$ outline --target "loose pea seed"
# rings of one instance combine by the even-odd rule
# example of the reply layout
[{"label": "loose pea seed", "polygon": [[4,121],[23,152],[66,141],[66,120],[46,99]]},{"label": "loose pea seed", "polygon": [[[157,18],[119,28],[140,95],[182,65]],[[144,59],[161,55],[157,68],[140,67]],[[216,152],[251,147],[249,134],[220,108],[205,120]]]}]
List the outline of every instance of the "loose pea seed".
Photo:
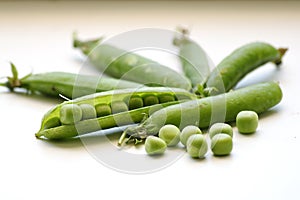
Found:
[{"label": "loose pea seed", "polygon": [[98,106],[97,104],[95,108],[96,110],[97,116],[99,117],[106,116],[112,114],[112,111],[110,106],[106,104],[98,104]]},{"label": "loose pea seed", "polygon": [[128,107],[125,102],[121,101],[115,101],[111,103],[111,106],[112,114],[123,112],[128,111]]},{"label": "loose pea seed", "polygon": [[256,112],[252,111],[242,111],[240,112],[239,112],[236,118],[236,124],[239,132],[242,133],[246,134],[253,133],[255,132],[258,126],[258,116]]},{"label": "loose pea seed", "polygon": [[160,95],[158,98],[160,103],[163,103],[175,101],[175,97],[173,95],[169,94],[164,94],[166,95]]},{"label": "loose pea seed", "polygon": [[165,142],[165,141],[157,137],[153,136],[149,136],[146,138],[145,145],[145,149],[147,153],[147,154],[151,155],[155,155],[162,154],[165,152],[167,146]]},{"label": "loose pea seed", "polygon": [[197,126],[189,125],[191,126],[187,126],[181,131],[180,136],[180,140],[183,145],[186,146],[187,141],[190,136],[196,134],[202,134],[202,132]]},{"label": "loose pea seed", "polygon": [[201,134],[195,134],[191,136],[190,136],[187,141],[187,151],[190,156],[194,158],[203,158],[207,152],[208,150],[208,145],[206,141],[204,136]]},{"label": "loose pea seed", "polygon": [[67,104],[63,106],[62,106],[60,110],[60,120],[62,124],[73,124],[81,120],[82,118],[82,112],[81,108],[78,105],[74,104]]},{"label": "loose pea seed", "polygon": [[160,138],[166,142],[167,146],[174,146],[178,144],[180,140],[180,129],[173,125],[164,125],[159,131],[159,135],[158,133],[159,138]]},{"label": "loose pea seed", "polygon": [[129,110],[131,110],[143,107],[143,99],[141,97],[137,96],[134,96],[130,98],[128,104]]},{"label": "loose pea seed", "polygon": [[154,95],[148,95],[150,96],[145,96],[144,99],[144,105],[146,106],[150,106],[155,104],[159,104],[159,99]]},{"label": "loose pea seed", "polygon": [[233,131],[232,127],[228,124],[224,123],[216,123],[212,125],[209,130],[209,134],[210,138],[213,138],[216,134],[223,133],[227,134],[232,137],[233,135]]},{"label": "loose pea seed", "polygon": [[217,134],[212,138],[211,143],[211,149],[214,155],[219,156],[224,156],[230,154],[232,150],[233,146],[232,137],[227,134],[219,133],[221,134]]},{"label": "loose pea seed", "polygon": [[78,106],[81,108],[82,112],[82,120],[88,119],[92,119],[97,117],[96,109],[94,108],[95,107],[89,104],[82,104]]}]

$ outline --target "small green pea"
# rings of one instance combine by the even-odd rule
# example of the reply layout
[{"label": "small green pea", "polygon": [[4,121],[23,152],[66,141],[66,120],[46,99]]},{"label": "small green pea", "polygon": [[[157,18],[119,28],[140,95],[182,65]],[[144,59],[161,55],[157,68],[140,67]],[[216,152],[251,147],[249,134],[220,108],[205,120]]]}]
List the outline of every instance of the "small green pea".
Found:
[{"label": "small green pea", "polygon": [[145,149],[147,153],[147,154],[151,155],[155,155],[162,154],[165,152],[167,146],[165,142],[165,141],[157,137],[153,136],[149,136],[146,138],[145,145]]},{"label": "small green pea", "polygon": [[228,124],[224,123],[216,123],[212,125],[209,130],[209,134],[210,138],[213,138],[216,134],[223,133],[230,135],[232,138],[233,136],[233,131],[232,127]]},{"label": "small green pea", "polygon": [[143,99],[141,97],[137,96],[134,96],[130,98],[128,104],[129,110],[131,110],[143,107]]},{"label": "small green pea", "polygon": [[197,126],[189,125],[191,126],[187,126],[181,131],[180,136],[180,140],[183,145],[186,146],[187,141],[190,136],[196,134],[202,134],[202,132]]},{"label": "small green pea", "polygon": [[82,120],[88,119],[92,119],[97,117],[96,109],[94,108],[95,107],[89,104],[82,104],[78,106],[81,108],[82,112]]},{"label": "small green pea", "polygon": [[112,111],[110,106],[106,104],[98,104],[98,106],[97,104],[95,108],[96,110],[97,116],[99,117],[106,116],[112,114]]},{"label": "small green pea", "polygon": [[155,104],[159,104],[159,99],[154,95],[147,95],[149,96],[145,96],[144,99],[144,105],[146,106],[150,106]]},{"label": "small green pea", "polygon": [[211,149],[214,155],[219,156],[224,156],[230,154],[232,150],[233,146],[232,137],[230,135],[221,133],[219,134],[217,134],[212,138],[211,143]]},{"label": "small green pea", "polygon": [[67,105],[63,105],[60,110],[60,120],[62,124],[73,124],[81,120],[82,118],[82,111],[78,105],[74,104],[65,104]]},{"label": "small green pea", "polygon": [[160,103],[165,103],[175,101],[175,97],[173,95],[169,94],[163,94],[165,95],[160,95],[158,98]]},{"label": "small green pea", "polygon": [[123,112],[128,111],[128,107],[125,102],[121,101],[115,101],[111,103],[111,109],[113,114]]},{"label": "small green pea", "polygon": [[208,146],[207,142],[202,134],[194,134],[189,137],[187,141],[187,151],[190,156],[194,158],[203,158],[207,152],[208,150]]},{"label": "small green pea", "polygon": [[236,124],[239,132],[242,133],[246,134],[253,133],[255,132],[258,126],[258,116],[256,112],[252,111],[242,111],[240,112],[239,112],[236,118]]},{"label": "small green pea", "polygon": [[180,140],[180,129],[175,126],[170,124],[168,125],[164,125],[159,131],[159,135],[158,133],[159,138],[160,138],[166,142],[167,146],[174,146],[178,144]]}]

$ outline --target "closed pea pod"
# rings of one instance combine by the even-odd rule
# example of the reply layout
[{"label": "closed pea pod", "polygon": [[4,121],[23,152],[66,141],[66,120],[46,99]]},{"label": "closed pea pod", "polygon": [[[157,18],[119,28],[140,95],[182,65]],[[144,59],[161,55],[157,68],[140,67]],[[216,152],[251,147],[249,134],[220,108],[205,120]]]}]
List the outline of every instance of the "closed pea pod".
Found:
[{"label": "closed pea pod", "polygon": [[[56,106],[45,114],[43,118],[41,127],[39,131],[36,135],[38,138],[43,136],[52,139],[65,138],[77,136],[79,134],[84,134],[103,129],[110,128],[120,125],[125,125],[139,122],[148,114],[163,107],[178,103],[178,101],[171,102],[138,108],[133,110],[127,111],[128,109],[125,98],[126,99],[131,96],[147,96],[147,94],[151,94],[157,96],[164,94],[168,94],[176,96],[178,94],[181,98],[185,96],[185,99],[195,99],[196,96],[182,89],[172,88],[146,88],[133,89],[129,89],[110,91],[86,96],[62,103]],[[68,126],[60,124],[60,115],[59,115],[61,108],[67,105],[81,105],[83,104],[94,105],[98,118],[83,120],[73,125]],[[109,106],[114,104],[111,102],[117,102],[121,104],[121,109],[116,114],[112,114],[113,109]]]},{"label": "closed pea pod", "polygon": [[188,37],[189,31],[186,29],[182,28],[178,28],[180,33],[181,33],[180,36],[176,36],[174,39],[173,43],[177,46],[179,47],[179,56],[182,64],[182,68],[186,77],[191,81],[192,85],[193,88],[197,88],[198,85],[202,85],[205,83],[208,76],[210,72],[210,66],[209,61],[207,55],[203,49],[194,41]]},{"label": "closed pea pod", "polygon": [[192,89],[191,88],[191,84],[189,80],[180,74],[168,67],[162,65],[154,61],[134,53],[128,52],[124,50],[108,44],[101,43],[102,38],[94,40],[83,42],[74,37],[74,47],[80,49],[86,55],[88,55],[89,60],[96,68],[112,77],[131,81],[151,86],[163,86],[180,88],[188,90]]},{"label": "closed pea pod", "polygon": [[211,89],[211,95],[214,95],[226,92],[230,90],[245,76],[250,72],[259,67],[269,62],[273,62],[277,65],[281,64],[281,60],[287,49],[281,48],[277,49],[269,44],[261,42],[254,42],[243,46],[234,51],[228,56],[224,59],[217,66],[210,74],[206,83],[206,87]]},{"label": "closed pea pod", "polygon": [[[234,121],[238,113],[243,110],[250,110],[261,113],[278,104],[282,98],[282,92],[277,82],[267,82],[246,87],[224,94],[186,102],[164,108],[153,113],[149,118],[139,125],[135,127],[129,128],[123,132],[139,138],[144,138],[150,135],[155,135],[164,124],[172,124],[180,128],[190,125],[195,125],[201,128],[207,128],[211,124],[215,123],[216,119],[213,118],[213,114],[224,115],[223,121],[227,122]],[[225,110],[224,114],[221,112]]]},{"label": "closed pea pod", "polygon": [[23,88],[29,92],[38,93],[49,96],[53,97],[60,98],[59,94],[70,99],[80,97],[85,95],[92,94],[98,92],[108,91],[116,89],[138,88],[143,86],[140,84],[124,80],[120,80],[112,78],[76,74],[64,72],[51,72],[36,74],[30,74],[22,78],[18,78],[18,73],[16,67],[11,63],[12,72],[14,73],[13,77],[7,77],[8,81],[5,83],[1,83],[0,86],[4,86],[8,88],[12,91],[17,88]]}]

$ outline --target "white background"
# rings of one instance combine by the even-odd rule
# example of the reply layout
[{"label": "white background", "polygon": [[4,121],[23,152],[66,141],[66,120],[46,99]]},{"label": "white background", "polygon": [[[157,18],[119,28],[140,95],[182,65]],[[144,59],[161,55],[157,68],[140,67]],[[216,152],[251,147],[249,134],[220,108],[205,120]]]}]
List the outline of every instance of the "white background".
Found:
[{"label": "white background", "polygon": [[[217,63],[234,49],[246,43],[259,40],[268,42],[276,46],[288,47],[289,50],[280,69],[276,69],[271,63],[248,76],[239,86],[270,80],[279,80],[285,96],[280,104],[262,116],[257,133],[250,136],[239,135],[235,128],[234,149],[230,157],[216,158],[209,153],[205,160],[192,160],[187,154],[170,166],[158,172],[140,175],[134,175],[117,172],[97,162],[79,141],[53,143],[35,139],[34,134],[39,128],[41,119],[44,113],[59,101],[43,97],[10,93],[4,88],[0,88],[0,199],[130,199],[134,198],[145,199],[185,199],[290,199],[299,199],[300,161],[299,123],[300,119],[299,93],[300,11],[300,3],[295,1],[237,2],[216,1],[212,2],[156,2],[152,3],[142,2],[73,2],[48,1],[44,2],[0,2],[0,76],[10,75],[9,61],[13,61],[19,69],[21,76],[31,72],[61,71],[78,72],[81,68],[84,56],[72,48],[71,34],[76,29],[82,38],[89,38],[104,35],[110,36],[138,28],[163,28],[172,30],[178,25],[186,25],[192,29],[192,36],[207,52],[213,61]],[[157,60],[168,64],[173,62],[156,56]],[[90,73],[97,72],[90,66]]]}]

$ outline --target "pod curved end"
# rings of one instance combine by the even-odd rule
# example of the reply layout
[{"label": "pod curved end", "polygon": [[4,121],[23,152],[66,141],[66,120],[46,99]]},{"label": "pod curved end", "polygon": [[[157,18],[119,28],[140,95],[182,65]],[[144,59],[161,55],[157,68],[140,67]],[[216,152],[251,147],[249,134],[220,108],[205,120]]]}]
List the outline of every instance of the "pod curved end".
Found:
[{"label": "pod curved end", "polygon": [[75,30],[72,35],[73,41],[73,46],[74,48],[78,48],[86,55],[88,55],[95,47],[101,43],[104,38],[105,37],[102,37],[90,40],[84,41],[78,39],[78,34]]},{"label": "pod curved end", "polygon": [[282,59],[284,55],[285,55],[288,50],[288,48],[278,48],[278,51],[280,55],[279,59],[273,62],[277,65],[280,65],[282,63]]}]

